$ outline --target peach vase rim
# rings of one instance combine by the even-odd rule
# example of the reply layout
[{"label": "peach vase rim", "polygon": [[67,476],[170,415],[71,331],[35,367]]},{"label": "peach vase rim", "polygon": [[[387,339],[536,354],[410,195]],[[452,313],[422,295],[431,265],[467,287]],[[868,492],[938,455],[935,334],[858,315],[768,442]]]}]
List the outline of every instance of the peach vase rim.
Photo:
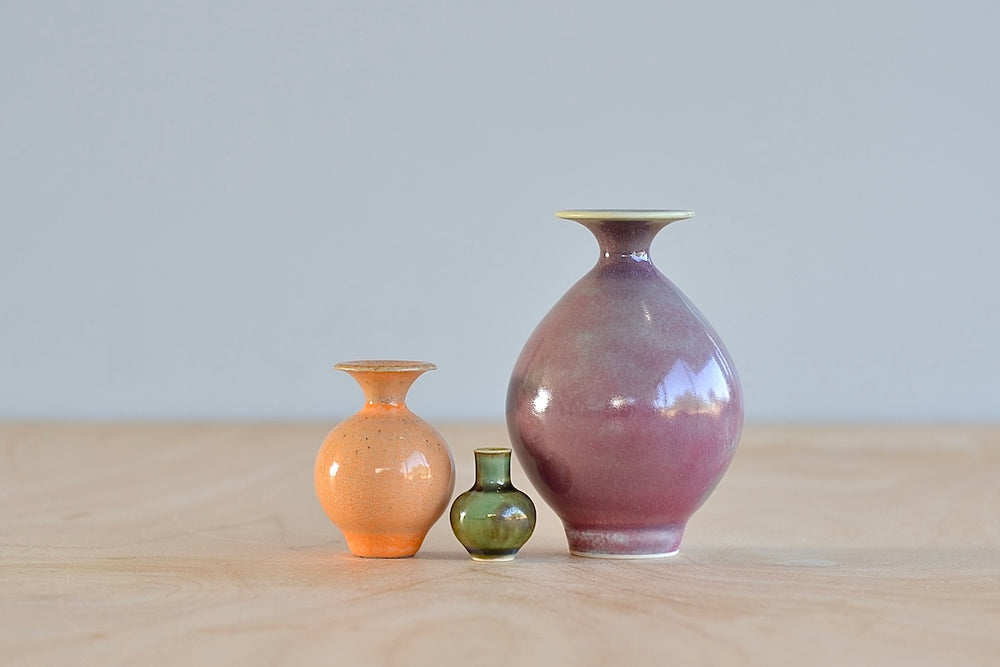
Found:
[{"label": "peach vase rim", "polygon": [[405,360],[355,360],[336,363],[334,369],[349,372],[423,372],[437,369],[436,363]]}]

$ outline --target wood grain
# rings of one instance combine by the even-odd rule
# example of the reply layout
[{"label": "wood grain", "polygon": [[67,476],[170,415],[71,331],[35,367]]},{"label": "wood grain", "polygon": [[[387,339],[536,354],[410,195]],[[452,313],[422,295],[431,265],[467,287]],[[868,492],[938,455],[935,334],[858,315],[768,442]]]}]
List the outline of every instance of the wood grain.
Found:
[{"label": "wood grain", "polygon": [[[540,502],[537,533],[512,563],[481,563],[470,560],[443,520],[436,523],[417,558],[387,561],[354,558],[320,508],[312,490],[312,460],[330,425],[4,424],[0,430],[0,663],[7,664],[443,664],[899,664],[1000,664],[1000,427],[748,426],[736,460],[720,486],[691,522],[679,557],[654,561],[604,561],[570,557],[558,522],[514,465],[514,482]],[[459,494],[473,483],[473,447],[506,444],[502,425],[438,425],[456,455]]]}]

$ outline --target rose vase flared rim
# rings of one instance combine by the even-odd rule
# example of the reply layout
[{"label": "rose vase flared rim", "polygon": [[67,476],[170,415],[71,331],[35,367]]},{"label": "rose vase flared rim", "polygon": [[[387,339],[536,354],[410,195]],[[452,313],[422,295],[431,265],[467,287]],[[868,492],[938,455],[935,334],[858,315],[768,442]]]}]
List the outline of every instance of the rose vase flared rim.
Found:
[{"label": "rose vase flared rim", "polygon": [[349,372],[424,372],[437,369],[436,364],[428,362],[404,360],[355,360],[336,363],[334,369]]},{"label": "rose vase flared rim", "polygon": [[560,210],[555,213],[556,217],[578,221],[610,221],[635,222],[658,221],[675,221],[689,218],[695,215],[694,211],[682,210],[638,209],[583,209],[579,210]]}]

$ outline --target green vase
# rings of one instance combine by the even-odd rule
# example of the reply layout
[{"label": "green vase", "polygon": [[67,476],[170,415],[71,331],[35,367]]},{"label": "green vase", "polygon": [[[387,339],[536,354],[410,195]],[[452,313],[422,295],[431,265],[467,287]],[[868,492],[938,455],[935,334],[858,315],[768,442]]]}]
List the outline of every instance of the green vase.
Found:
[{"label": "green vase", "polygon": [[534,529],[536,518],[535,506],[528,496],[514,487],[510,479],[511,450],[504,448],[482,448],[474,450],[476,465],[476,481],[472,488],[458,496],[451,507],[450,518],[452,528],[456,536],[475,561],[506,561],[513,560],[518,551],[530,537]]}]

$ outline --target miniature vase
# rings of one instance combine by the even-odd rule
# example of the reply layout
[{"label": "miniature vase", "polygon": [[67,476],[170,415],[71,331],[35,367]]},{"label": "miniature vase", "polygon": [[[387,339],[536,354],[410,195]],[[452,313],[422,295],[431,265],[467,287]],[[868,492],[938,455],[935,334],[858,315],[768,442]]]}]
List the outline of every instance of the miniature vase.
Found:
[{"label": "miniature vase", "polygon": [[596,236],[601,251],[597,264],[560,299],[528,338],[509,381],[506,416],[512,445],[533,485],[562,520],[571,553],[582,556],[629,558],[671,556],[678,551],[686,523],[719,482],[735,453],[743,422],[742,395],[734,366],[718,335],[688,299],[652,263],[648,250],[655,234],[667,224],[693,216],[687,211],[561,211],[556,216],[582,223]]},{"label": "miniature vase", "polygon": [[450,520],[453,532],[475,561],[512,561],[519,550],[533,534],[536,518],[535,507],[530,498],[512,485],[510,476],[511,450],[504,448],[482,448],[474,450],[477,479],[471,489],[459,495],[451,507]]},{"label": "miniature vase", "polygon": [[314,473],[316,491],[321,505],[335,525],[342,531],[350,551],[357,556],[379,558],[409,557],[418,551],[429,529],[446,509],[454,488],[454,465],[451,453],[441,435],[405,405],[407,390],[419,375],[437,367],[429,363],[404,361],[354,361],[337,364],[335,368],[347,372],[360,384],[367,401],[359,412],[339,424],[328,434],[316,458]]}]

